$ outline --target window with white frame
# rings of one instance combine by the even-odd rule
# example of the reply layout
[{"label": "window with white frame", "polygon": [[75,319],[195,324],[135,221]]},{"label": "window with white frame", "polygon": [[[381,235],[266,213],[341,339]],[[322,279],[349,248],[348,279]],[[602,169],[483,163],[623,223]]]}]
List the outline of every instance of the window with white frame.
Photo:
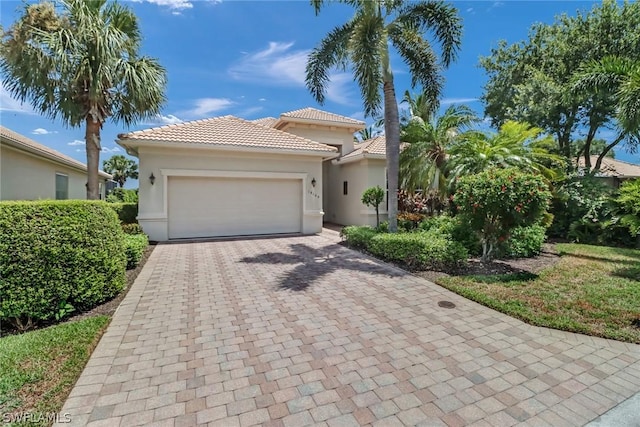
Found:
[{"label": "window with white frame", "polygon": [[56,200],[63,200],[68,199],[68,175],[61,173],[56,173],[55,180]]}]

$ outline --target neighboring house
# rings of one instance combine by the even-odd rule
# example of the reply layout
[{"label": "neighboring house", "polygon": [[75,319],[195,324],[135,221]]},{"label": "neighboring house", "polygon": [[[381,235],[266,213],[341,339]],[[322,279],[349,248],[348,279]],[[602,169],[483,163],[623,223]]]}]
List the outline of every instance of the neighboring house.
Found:
[{"label": "neighboring house", "polygon": [[[595,176],[602,179],[608,185],[617,188],[625,181],[640,178],[640,165],[630,163],[607,157],[604,157],[600,170],[595,175]],[[578,164],[578,167],[584,168],[584,158],[580,157]],[[598,156],[591,156],[591,164],[592,166],[596,164]]]},{"label": "neighboring house", "polygon": [[[87,170],[85,164],[34,141],[5,127],[0,126],[0,200],[72,199],[86,199],[86,192]],[[112,176],[100,170],[100,195],[104,199],[105,181],[110,180]]]},{"label": "neighboring house", "polygon": [[366,126],[360,121],[310,108],[283,113],[279,118],[267,118],[251,121],[229,116],[194,121],[154,128],[119,135],[118,143],[130,154],[139,157],[139,222],[151,239],[159,241],[178,238],[294,233],[320,233],[324,221],[346,224],[375,224],[375,211],[364,206],[360,200],[364,189],[377,185],[385,187],[385,172],[384,137],[354,145],[353,134]]}]

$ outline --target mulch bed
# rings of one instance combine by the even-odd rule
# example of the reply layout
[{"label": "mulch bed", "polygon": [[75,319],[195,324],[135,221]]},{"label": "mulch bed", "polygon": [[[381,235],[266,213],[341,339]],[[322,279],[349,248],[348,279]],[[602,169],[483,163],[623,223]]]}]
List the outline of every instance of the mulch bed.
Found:
[{"label": "mulch bed", "polygon": [[[61,323],[81,320],[86,318],[103,315],[112,316],[115,312],[122,301],[126,296],[131,287],[153,251],[155,247],[155,243],[151,243],[145,250],[143,255],[139,263],[135,269],[126,270],[126,282],[125,287],[118,295],[102,304],[88,311],[80,313],[66,319]],[[14,329],[7,323],[3,323],[0,333],[0,337],[19,333]],[[29,330],[41,329],[58,323],[54,321],[43,322],[35,328]]]},{"label": "mulch bed", "polygon": [[455,276],[478,275],[493,275],[519,273],[525,273],[536,274],[542,270],[552,266],[559,262],[560,258],[554,244],[548,243],[543,246],[542,252],[537,256],[529,258],[499,260],[495,260],[485,263],[481,262],[479,258],[471,258],[467,265],[447,271],[413,271],[413,274],[429,280],[434,281],[442,277]]}]

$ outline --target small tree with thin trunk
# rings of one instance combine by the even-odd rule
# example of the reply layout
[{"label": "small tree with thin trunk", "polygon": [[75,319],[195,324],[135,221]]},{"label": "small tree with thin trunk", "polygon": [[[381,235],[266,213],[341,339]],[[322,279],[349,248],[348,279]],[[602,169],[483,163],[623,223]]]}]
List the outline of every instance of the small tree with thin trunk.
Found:
[{"label": "small tree with thin trunk", "polygon": [[510,169],[492,169],[473,175],[463,177],[458,180],[454,201],[463,220],[469,223],[480,237],[483,251],[482,260],[486,262],[492,259],[493,251],[497,244],[508,239],[510,231],[519,226],[526,226],[531,225],[539,221],[547,209],[551,198],[551,194],[543,178],[538,175],[520,172],[517,168]]},{"label": "small tree with thin trunk", "polygon": [[362,203],[367,206],[374,207],[376,212],[376,225],[378,226],[380,225],[379,216],[379,205],[384,201],[385,191],[379,186],[375,186],[377,187],[372,187],[365,190],[362,196]]},{"label": "small tree with thin trunk", "polygon": [[98,171],[101,148],[100,135],[103,124],[108,119],[130,126],[140,120],[157,115],[165,100],[166,72],[156,59],[138,55],[142,38],[136,16],[128,7],[105,0],[66,0],[54,3],[44,2],[26,6],[23,13],[7,32],[3,31],[0,46],[0,70],[4,87],[19,100],[31,103],[36,111],[53,119],[59,118],[70,127],[85,126],[87,165],[87,199],[99,199]]},{"label": "small tree with thin trunk", "polygon": [[103,167],[104,171],[112,175],[114,180],[120,185],[118,186],[122,188],[128,178],[138,179],[138,166],[136,162],[121,155],[115,155],[103,162]]}]

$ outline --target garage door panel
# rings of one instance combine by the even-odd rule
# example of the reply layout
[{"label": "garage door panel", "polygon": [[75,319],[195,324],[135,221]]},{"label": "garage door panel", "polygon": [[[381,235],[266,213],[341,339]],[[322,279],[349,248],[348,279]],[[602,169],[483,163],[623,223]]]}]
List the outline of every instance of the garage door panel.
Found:
[{"label": "garage door panel", "polygon": [[302,180],[225,178],[187,177],[170,177],[168,190],[169,226],[169,238],[180,238],[224,236],[266,234],[291,233],[301,232],[302,212]]}]

